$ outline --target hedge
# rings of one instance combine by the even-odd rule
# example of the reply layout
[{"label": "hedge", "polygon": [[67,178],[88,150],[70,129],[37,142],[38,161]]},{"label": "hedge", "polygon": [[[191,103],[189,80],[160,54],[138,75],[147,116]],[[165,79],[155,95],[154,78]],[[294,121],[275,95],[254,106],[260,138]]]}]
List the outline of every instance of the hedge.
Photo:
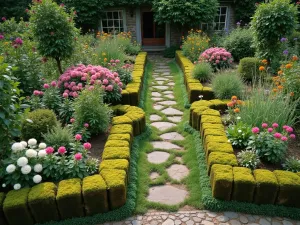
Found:
[{"label": "hedge", "polygon": [[45,182],[32,187],[28,195],[28,204],[32,215],[37,223],[44,223],[52,220],[54,221],[59,220],[59,215],[58,210],[56,204],[56,196],[57,188],[55,184],[50,182]]},{"label": "hedge", "polygon": [[259,68],[260,64],[261,66],[261,62],[258,58],[252,57],[248,57],[241,59],[239,63],[238,70],[239,74],[246,80],[251,81],[258,78],[259,73],[260,75]]},{"label": "hedge", "polygon": [[184,76],[184,83],[186,87],[188,94],[189,103],[192,103],[199,100],[199,99],[201,95],[203,100],[209,100],[214,98],[214,95],[211,87],[204,87],[200,82],[199,80],[193,78],[192,75],[192,71],[194,67],[193,63],[187,58],[183,55],[181,51],[176,51],[176,53],[175,58],[177,63],[183,72]]}]

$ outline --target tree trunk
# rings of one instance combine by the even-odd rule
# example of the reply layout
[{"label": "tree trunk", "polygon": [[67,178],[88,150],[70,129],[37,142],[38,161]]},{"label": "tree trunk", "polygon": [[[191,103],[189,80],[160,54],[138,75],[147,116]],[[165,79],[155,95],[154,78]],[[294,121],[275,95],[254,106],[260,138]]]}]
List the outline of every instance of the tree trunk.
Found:
[{"label": "tree trunk", "polygon": [[58,68],[60,75],[63,74],[61,63],[61,60],[59,58],[55,58],[55,59],[57,63]]}]

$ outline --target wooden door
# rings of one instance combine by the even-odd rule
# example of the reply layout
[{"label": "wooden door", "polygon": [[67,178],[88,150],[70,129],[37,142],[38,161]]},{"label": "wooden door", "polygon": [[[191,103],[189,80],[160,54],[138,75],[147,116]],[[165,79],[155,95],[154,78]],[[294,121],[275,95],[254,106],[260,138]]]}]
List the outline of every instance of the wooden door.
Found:
[{"label": "wooden door", "polygon": [[164,46],[165,44],[165,24],[159,24],[154,21],[154,13],[150,11],[142,11],[142,45],[147,46]]}]

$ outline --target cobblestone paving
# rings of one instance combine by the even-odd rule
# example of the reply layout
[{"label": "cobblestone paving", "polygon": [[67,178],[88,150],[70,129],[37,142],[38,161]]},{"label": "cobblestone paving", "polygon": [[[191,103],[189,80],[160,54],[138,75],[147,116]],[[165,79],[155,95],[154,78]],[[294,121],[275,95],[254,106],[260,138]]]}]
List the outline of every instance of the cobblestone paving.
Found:
[{"label": "cobblestone paving", "polygon": [[[106,223],[103,225],[137,225],[141,224],[158,225],[213,225],[217,224],[222,225],[240,225],[244,224],[255,225],[300,225],[300,222],[295,221],[285,218],[274,218],[230,212],[222,212],[216,213],[204,210],[197,211],[182,211],[170,213],[166,212],[149,212],[144,215],[140,215],[132,217],[120,222]],[[159,56],[152,56],[149,59],[154,63],[154,67],[153,75],[154,81],[150,84],[149,91],[152,97],[154,109],[165,114],[170,122],[165,121],[158,115],[154,114],[150,116],[151,125],[162,131],[169,129],[171,127],[176,127],[181,120],[183,112],[173,107],[177,104],[173,91],[174,81],[171,75],[167,60]],[[162,132],[161,136],[164,141],[153,142],[151,143],[155,151],[148,154],[148,162],[156,164],[164,163],[169,157],[168,150],[175,150],[179,151],[184,149],[171,142],[185,139],[180,133],[175,132]],[[167,185],[153,186],[149,189],[148,201],[158,202],[169,205],[177,204],[183,202],[189,192],[184,187],[178,188],[172,185],[166,184]],[[183,163],[181,157],[176,157],[174,163],[166,170],[171,177],[179,181],[188,175],[189,169]],[[157,173],[148,174],[152,179],[156,179],[160,175]]]}]

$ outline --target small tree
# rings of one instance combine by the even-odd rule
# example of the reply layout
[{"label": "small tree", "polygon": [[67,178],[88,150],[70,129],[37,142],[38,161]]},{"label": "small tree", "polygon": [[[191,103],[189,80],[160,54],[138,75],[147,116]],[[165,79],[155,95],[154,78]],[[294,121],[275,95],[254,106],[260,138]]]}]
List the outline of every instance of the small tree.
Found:
[{"label": "small tree", "polygon": [[290,0],[274,0],[269,3],[265,3],[259,4],[257,8],[251,23],[254,30],[254,41],[256,46],[257,52],[258,57],[267,59],[271,62],[271,66],[275,69],[279,65],[280,55],[282,53],[280,50],[280,42],[281,38],[286,37],[291,34],[294,30],[296,26],[297,22],[297,8],[294,4],[290,4]]},{"label": "small tree", "polygon": [[218,4],[218,0],[153,0],[153,10],[155,13],[155,19],[157,22],[164,23],[166,22],[179,24],[183,26],[184,25],[196,26],[200,24],[201,22],[205,23],[209,23],[214,21],[217,10]]},{"label": "small tree", "polygon": [[66,13],[63,5],[60,6],[51,0],[34,0],[30,12],[30,18],[31,26],[34,37],[38,43],[38,49],[40,53],[46,57],[51,57],[55,59],[57,63],[58,69],[61,74],[63,73],[61,63],[62,60],[71,56],[74,50],[74,46],[77,30],[74,25],[74,17],[75,13],[71,14]]}]

